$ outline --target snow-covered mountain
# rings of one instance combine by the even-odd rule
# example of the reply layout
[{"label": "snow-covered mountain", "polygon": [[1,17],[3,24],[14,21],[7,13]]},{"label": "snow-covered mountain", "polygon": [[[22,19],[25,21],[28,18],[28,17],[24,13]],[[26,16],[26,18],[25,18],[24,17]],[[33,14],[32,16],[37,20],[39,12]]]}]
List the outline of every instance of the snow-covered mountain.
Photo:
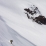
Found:
[{"label": "snow-covered mountain", "polygon": [[[13,39],[14,40],[14,44],[16,46],[18,45],[18,46],[29,46],[32,45],[31,43],[33,43],[33,46],[34,46],[34,43],[36,46],[46,46],[46,25],[39,25],[39,24],[37,24],[36,22],[33,22],[33,21],[27,18],[26,14],[25,14],[24,8],[30,8],[30,6],[34,5],[37,6],[42,15],[46,17],[46,12],[45,11],[46,11],[46,0],[0,0],[0,16],[2,16],[3,20],[2,19],[0,20],[1,22],[0,23],[1,27],[0,27],[0,33],[1,35],[0,35],[0,40],[1,42],[0,42],[0,46],[5,46],[6,45],[6,46],[11,46],[10,43],[8,42],[10,39]],[[15,36],[19,33],[21,36],[18,35],[18,37]],[[24,40],[21,40],[19,39],[19,36],[20,38],[24,39]],[[24,38],[20,37],[23,36]],[[28,39],[25,41],[25,39]],[[28,43],[25,43],[25,42],[28,42]],[[21,43],[23,43],[22,45]],[[18,32],[18,33],[15,33]],[[6,25],[6,24],[8,24]],[[7,25],[9,25],[7,26]],[[9,30],[11,30],[9,31]],[[14,35],[14,34],[16,34]],[[3,36],[3,35],[5,35]],[[4,38],[2,39],[2,38]],[[4,41],[4,40],[6,40]],[[20,42],[19,41],[20,40]],[[27,41],[27,40],[29,40]],[[29,41],[31,41],[29,42]],[[30,42],[32,42],[30,43]],[[37,15],[36,15],[37,16]],[[6,33],[6,34],[5,33]],[[5,37],[4,37],[5,36]],[[18,38],[18,39],[17,38]],[[25,38],[25,39],[24,39]],[[17,40],[16,39],[17,39]],[[3,42],[2,42],[3,41]],[[21,41],[22,41],[22,42]],[[18,42],[19,42],[19,43]],[[20,43],[21,42],[21,43]],[[2,45],[3,44],[3,45]],[[19,45],[20,44],[20,45]]]}]

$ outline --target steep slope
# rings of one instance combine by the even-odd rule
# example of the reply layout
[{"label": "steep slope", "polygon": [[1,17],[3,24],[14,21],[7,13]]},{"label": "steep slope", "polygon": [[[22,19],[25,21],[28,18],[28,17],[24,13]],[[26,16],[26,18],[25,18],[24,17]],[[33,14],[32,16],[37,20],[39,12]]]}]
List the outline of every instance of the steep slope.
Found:
[{"label": "steep slope", "polygon": [[[37,45],[37,46],[46,46],[46,25],[40,25],[36,23],[31,20],[29,20],[25,14],[24,8],[29,8],[30,6],[34,4],[35,6],[37,6],[39,9],[41,11],[42,15],[46,17],[46,12],[45,11],[46,11],[46,1],[45,0],[0,0],[0,14],[3,18],[8,26],[9,26],[16,31],[21,35],[27,39],[35,44],[35,45]],[[32,4],[32,3],[34,3]]]},{"label": "steep slope", "polygon": [[[0,17],[0,46],[35,46],[35,45],[24,38],[11,28],[7,26],[3,19]],[[13,40],[13,44],[10,43],[10,40]]]}]

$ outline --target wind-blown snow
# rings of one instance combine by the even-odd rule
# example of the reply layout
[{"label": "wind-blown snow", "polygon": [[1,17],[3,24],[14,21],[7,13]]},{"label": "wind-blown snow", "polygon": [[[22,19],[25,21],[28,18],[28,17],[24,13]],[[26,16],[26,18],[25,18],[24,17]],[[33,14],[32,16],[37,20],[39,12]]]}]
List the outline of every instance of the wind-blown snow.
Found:
[{"label": "wind-blown snow", "polygon": [[[33,43],[38,46],[46,46],[46,25],[40,25],[36,23],[31,20],[29,20],[25,14],[24,8],[27,8],[34,4],[34,5],[38,7],[42,14],[42,15],[46,17],[46,0],[0,0],[0,14],[3,18],[4,19],[6,24],[16,31],[21,35]],[[9,36],[9,38],[10,38],[10,37]]]}]

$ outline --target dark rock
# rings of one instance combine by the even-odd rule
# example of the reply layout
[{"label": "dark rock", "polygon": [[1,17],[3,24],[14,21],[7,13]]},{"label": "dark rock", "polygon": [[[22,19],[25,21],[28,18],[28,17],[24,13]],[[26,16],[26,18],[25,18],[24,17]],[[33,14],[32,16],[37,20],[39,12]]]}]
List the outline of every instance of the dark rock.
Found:
[{"label": "dark rock", "polygon": [[38,23],[39,24],[46,24],[46,18],[43,16],[37,16],[39,17],[35,17],[34,21]]}]

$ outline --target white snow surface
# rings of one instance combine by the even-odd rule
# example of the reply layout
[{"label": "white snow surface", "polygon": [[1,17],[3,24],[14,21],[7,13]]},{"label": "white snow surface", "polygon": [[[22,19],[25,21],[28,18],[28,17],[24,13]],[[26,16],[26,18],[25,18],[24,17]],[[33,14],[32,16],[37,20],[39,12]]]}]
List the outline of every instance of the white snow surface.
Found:
[{"label": "white snow surface", "polygon": [[[36,45],[26,39],[20,35],[18,34],[20,33],[18,33],[7,25],[6,24],[4,20],[3,21],[2,17],[0,17],[0,46],[36,46]],[[13,43],[11,44],[10,40],[13,40]]]},{"label": "white snow surface", "polygon": [[[25,13],[24,8],[29,8],[31,5],[34,5],[37,6],[42,14],[42,15],[46,17],[46,0],[0,0],[0,16],[2,16],[3,19],[7,25],[16,31],[16,32],[18,32],[19,34],[37,46],[46,46],[46,25],[40,25],[32,21],[32,20],[30,20],[27,17]],[[2,38],[5,38],[5,42],[0,42],[0,46],[3,46],[2,43],[5,44],[4,46],[6,45],[6,46],[12,46],[7,41],[13,38],[12,37],[9,37],[14,34],[12,34],[10,35],[10,33],[9,33],[10,31],[8,32],[8,29],[5,30],[4,32],[7,30],[8,33],[7,33],[6,37],[2,36],[4,34],[2,33],[2,35],[0,35],[0,41],[1,41],[1,39],[2,39],[2,41],[4,41],[4,39],[2,39]],[[30,46],[30,45],[25,45],[25,46]],[[2,28],[6,28],[6,27],[2,27]],[[0,23],[0,26],[2,23]],[[12,40],[15,40],[16,38]],[[6,37],[8,37],[7,39]],[[4,29],[1,29],[4,30]],[[1,30],[0,31],[1,32]],[[3,37],[1,38],[1,37]],[[2,25],[3,26],[3,25]],[[1,28],[1,27],[0,27]],[[3,32],[3,31],[2,31]],[[13,31],[14,32],[14,31]],[[16,42],[15,42],[16,43]],[[31,44],[31,43],[30,44]],[[17,45],[16,45],[17,46]],[[19,46],[19,45],[18,45]],[[21,46],[21,45],[20,45]],[[23,46],[24,46],[24,45]]]}]

